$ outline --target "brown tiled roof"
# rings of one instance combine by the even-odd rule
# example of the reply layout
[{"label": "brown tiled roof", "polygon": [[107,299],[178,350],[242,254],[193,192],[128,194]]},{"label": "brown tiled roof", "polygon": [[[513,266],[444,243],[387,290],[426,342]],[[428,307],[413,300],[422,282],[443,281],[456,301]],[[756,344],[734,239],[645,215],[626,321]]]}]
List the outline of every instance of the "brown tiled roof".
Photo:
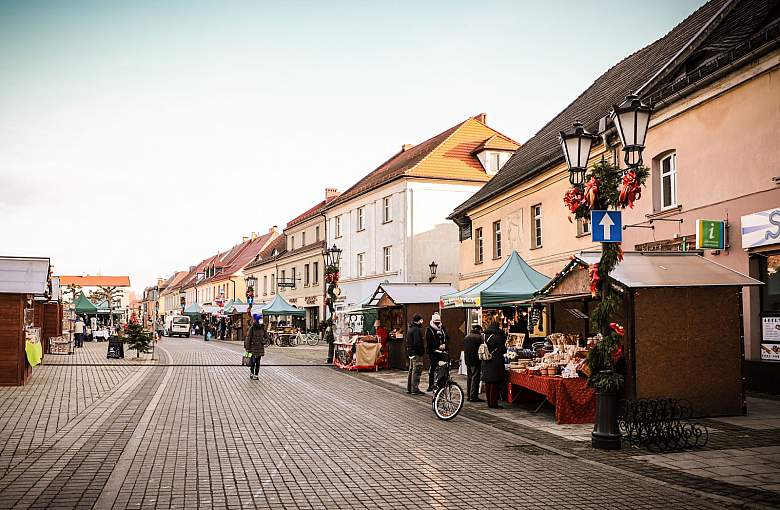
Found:
[{"label": "brown tiled roof", "polygon": [[508,139],[479,120],[477,117],[471,117],[439,134],[409,149],[398,152],[327,205],[325,210],[404,176],[450,179],[477,182],[484,182],[490,179],[478,159],[471,153],[476,147],[494,135],[499,135]]},{"label": "brown tiled roof", "polygon": [[212,282],[216,282],[229,279],[235,273],[241,270],[267,247],[269,243],[273,244],[273,238],[280,237],[277,232],[271,231],[266,234],[241,244],[242,248],[239,253],[223,270],[206,281]]},{"label": "brown tiled roof", "polygon": [[60,275],[60,285],[64,287],[72,284],[83,287],[90,286],[110,286],[129,287],[130,283],[129,276],[74,276]]},{"label": "brown tiled roof", "polygon": [[280,235],[270,242],[267,247],[258,254],[255,259],[248,263],[243,269],[247,269],[259,266],[268,261],[273,259],[273,253],[276,249],[278,252],[277,258],[286,252],[286,235]]},{"label": "brown tiled roof", "polygon": [[723,7],[730,7],[731,0],[711,0],[688,17],[663,37],[629,56],[605,72],[577,98],[520,147],[496,175],[474,195],[456,208],[450,217],[465,215],[468,210],[524,180],[563,160],[558,139],[559,131],[571,127],[573,121],[581,121],[589,131],[597,131],[599,119],[605,116],[612,105],[620,103],[630,91],[637,91],[664,69],[670,61],[704,30],[710,26]]},{"label": "brown tiled roof", "polygon": [[188,275],[189,271],[178,271],[167,280],[164,284],[164,289],[161,293],[161,295],[166,295],[171,293],[178,289],[183,279]]},{"label": "brown tiled roof", "polygon": [[288,229],[305,221],[317,215],[323,210],[325,206],[340,196],[335,194],[335,196],[331,196],[320,202],[308,210],[287,223],[285,229]]},{"label": "brown tiled roof", "polygon": [[282,260],[305,252],[314,251],[321,253],[326,245],[325,240],[317,242],[304,246],[295,248],[291,251],[288,250],[278,257],[277,256],[277,260]]}]

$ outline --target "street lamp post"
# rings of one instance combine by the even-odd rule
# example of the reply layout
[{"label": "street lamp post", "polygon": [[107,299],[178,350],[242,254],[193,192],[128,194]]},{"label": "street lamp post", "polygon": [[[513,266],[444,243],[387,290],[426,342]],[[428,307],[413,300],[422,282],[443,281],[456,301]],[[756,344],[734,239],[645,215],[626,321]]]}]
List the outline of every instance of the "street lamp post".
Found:
[{"label": "street lamp post", "polygon": [[257,278],[253,276],[249,276],[245,278],[246,294],[247,303],[249,306],[250,314],[251,312],[251,308],[253,304],[255,292],[255,287],[257,283]]},{"label": "street lamp post", "polygon": [[[592,147],[598,136],[585,130],[582,123],[576,121],[570,130],[560,132],[560,143],[569,171],[570,188],[564,196],[564,204],[577,219],[588,219],[594,211],[619,210],[633,206],[634,201],[640,199],[641,189],[649,172],[641,163],[652,107],[642,103],[637,95],[629,94],[623,103],[613,106],[610,115],[623,148],[625,169],[603,160],[588,169],[588,162]],[[613,367],[622,354],[623,326],[612,321],[619,306],[619,296],[608,282],[609,275],[624,257],[619,241],[609,242],[611,235],[605,235],[599,263],[589,267],[590,284],[592,296],[601,298],[591,314],[591,324],[601,335],[601,340],[588,352],[588,363],[591,373],[587,383],[597,391],[597,413],[592,438],[592,446],[597,449],[615,450],[621,448],[621,437],[617,421],[617,394],[623,388],[624,378]],[[609,223],[603,228],[610,228]]]},{"label": "street lamp post", "polygon": [[433,281],[436,278],[438,265],[435,261],[432,261],[429,265],[430,275],[429,279],[429,283]]},{"label": "street lamp post", "polygon": [[325,338],[328,344],[328,348],[327,363],[332,363],[334,356],[334,340],[335,342],[333,317],[335,309],[335,301],[339,292],[338,288],[340,259],[342,251],[334,244],[331,248],[327,248],[322,252],[325,264],[325,274],[324,278],[327,285],[325,303],[329,312],[329,317],[326,317],[326,321]]}]

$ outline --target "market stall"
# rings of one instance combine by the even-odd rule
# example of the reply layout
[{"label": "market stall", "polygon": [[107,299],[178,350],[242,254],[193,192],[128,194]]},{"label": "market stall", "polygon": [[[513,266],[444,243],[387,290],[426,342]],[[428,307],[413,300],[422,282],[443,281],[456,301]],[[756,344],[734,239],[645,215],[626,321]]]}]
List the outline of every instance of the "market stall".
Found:
[{"label": "market stall", "polygon": [[[426,326],[433,313],[440,312],[439,299],[442,294],[452,294],[455,290],[449,283],[384,283],[379,285],[366,305],[375,310],[374,315],[382,328],[387,331],[386,366],[404,370],[408,369],[408,358],[405,351],[405,341],[406,331],[413,316],[418,313],[424,318]],[[443,325],[450,338],[450,351],[455,359],[459,357],[463,347],[464,330],[463,325],[464,321],[460,313],[448,311],[441,313]]]},{"label": "market stall", "polygon": [[[742,287],[762,284],[756,280],[706,259],[697,252],[626,252],[622,261],[610,275],[611,284],[623,298],[612,319],[623,340],[618,367],[626,378],[622,396],[629,399],[652,398],[673,398],[688,401],[696,416],[734,415],[743,413],[742,360],[744,356],[741,328]],[[589,316],[594,306],[588,268],[599,261],[601,252],[583,252],[572,259],[561,271],[532,301],[547,305],[550,311],[551,330],[559,334],[554,338],[564,338],[575,354],[597,340],[590,331]],[[531,368],[547,371],[552,364],[557,374],[565,360],[537,359],[523,367],[514,366],[514,372],[532,376]],[[578,362],[574,366],[579,375],[587,376],[587,368]],[[517,386],[528,388],[523,379],[512,374]],[[575,406],[579,398],[569,398],[565,405]]]},{"label": "market stall", "polygon": [[40,363],[43,352],[41,341],[41,328],[34,325],[35,306],[34,295],[48,295],[50,291],[49,280],[50,262],[48,258],[10,257],[0,257],[0,386],[18,386],[26,383],[31,375],[32,367]]},{"label": "market stall", "polygon": [[277,294],[273,300],[267,305],[263,305],[262,312],[264,320],[267,324],[268,331],[274,338],[278,338],[285,341],[279,342],[283,345],[292,345],[288,336],[293,336],[297,333],[296,329],[293,325],[292,319],[295,317],[301,318],[305,316],[305,311],[288,303],[281,295]]},{"label": "market stall", "polygon": [[501,266],[488,278],[480,283],[461,291],[447,294],[441,296],[441,305],[443,310],[460,310],[466,323],[466,332],[474,324],[479,324],[486,328],[491,322],[496,322],[506,333],[511,343],[520,343],[520,347],[531,347],[532,342],[544,340],[547,329],[546,313],[543,307],[520,301],[529,299],[549,282],[549,278],[530,267],[514,250]]}]

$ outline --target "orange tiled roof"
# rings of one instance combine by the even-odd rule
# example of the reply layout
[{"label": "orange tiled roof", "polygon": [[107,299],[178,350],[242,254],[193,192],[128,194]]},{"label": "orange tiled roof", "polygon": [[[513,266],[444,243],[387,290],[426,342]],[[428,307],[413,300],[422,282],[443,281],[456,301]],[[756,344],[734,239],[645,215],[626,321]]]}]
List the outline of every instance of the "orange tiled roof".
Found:
[{"label": "orange tiled roof", "polygon": [[273,259],[273,252],[278,251],[277,256],[281,255],[286,252],[286,246],[287,244],[285,235],[279,235],[251,261],[243,268],[246,269],[256,267],[261,265],[270,259]]},{"label": "orange tiled roof", "polygon": [[500,134],[496,134],[487,139],[470,152],[473,154],[477,154],[484,150],[505,150],[514,152],[520,145],[507,137]]},{"label": "orange tiled roof", "polygon": [[129,276],[70,276],[60,275],[60,285],[64,287],[72,284],[83,287],[92,286],[107,286],[130,287],[130,281]]},{"label": "orange tiled roof", "polygon": [[325,207],[326,209],[349,200],[394,180],[405,176],[426,178],[449,179],[476,182],[485,182],[490,179],[476,156],[471,153],[478,146],[496,134],[512,143],[511,139],[489,127],[483,122],[484,116],[478,114],[419,144],[396,154],[347,190]]}]

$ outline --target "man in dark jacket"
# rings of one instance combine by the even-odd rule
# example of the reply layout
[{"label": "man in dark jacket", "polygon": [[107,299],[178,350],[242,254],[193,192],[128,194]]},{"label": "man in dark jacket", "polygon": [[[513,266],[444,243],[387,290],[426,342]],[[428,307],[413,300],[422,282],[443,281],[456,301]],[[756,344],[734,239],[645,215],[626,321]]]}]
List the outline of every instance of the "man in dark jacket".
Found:
[{"label": "man in dark jacket", "polygon": [[476,324],[472,326],[471,332],[464,338],[464,359],[467,369],[467,398],[469,402],[485,402],[479,396],[479,392],[481,372],[481,361],[478,356],[478,350],[483,341],[482,328],[480,325]]},{"label": "man in dark jacket", "polygon": [[419,384],[423,366],[422,357],[424,354],[424,348],[421,330],[423,321],[421,315],[415,314],[409,327],[406,338],[406,353],[409,358],[409,369],[407,387],[407,393],[415,395],[425,394],[419,390]]},{"label": "man in dark jacket", "polygon": [[448,337],[438,313],[432,314],[430,323],[425,332],[426,348],[429,359],[429,384],[426,391],[433,391],[433,386],[435,374],[439,361],[446,361],[448,354]]}]

